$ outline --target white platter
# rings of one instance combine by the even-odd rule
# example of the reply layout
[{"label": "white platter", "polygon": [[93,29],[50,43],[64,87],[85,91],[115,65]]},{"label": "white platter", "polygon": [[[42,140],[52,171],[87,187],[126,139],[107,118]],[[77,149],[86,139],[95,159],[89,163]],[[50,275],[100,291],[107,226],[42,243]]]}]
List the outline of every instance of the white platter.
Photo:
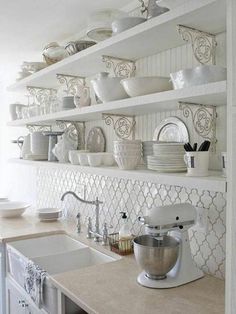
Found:
[{"label": "white platter", "polygon": [[[178,118],[176,117],[169,117],[161,122],[158,127],[154,130],[153,140],[157,140],[165,142],[172,142],[185,143],[189,142],[189,134],[186,126],[185,123]],[[158,144],[153,144],[156,145],[160,145]]]}]

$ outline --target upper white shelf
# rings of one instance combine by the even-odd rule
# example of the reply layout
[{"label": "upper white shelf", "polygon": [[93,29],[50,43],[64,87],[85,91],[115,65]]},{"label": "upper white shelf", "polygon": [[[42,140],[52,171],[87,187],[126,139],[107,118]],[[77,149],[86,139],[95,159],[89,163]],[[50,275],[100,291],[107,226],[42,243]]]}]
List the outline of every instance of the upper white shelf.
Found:
[{"label": "upper white shelf", "polygon": [[226,5],[224,0],[191,0],[171,11],[148,21],[113,37],[99,43],[93,46],[44,69],[12,85],[7,89],[10,91],[19,91],[29,86],[52,88],[57,87],[56,74],[77,75],[87,77],[95,74],[105,69],[102,61],[102,56],[105,55],[134,60],[147,56],[175,47],[183,45],[184,42],[178,34],[176,28],[178,24],[184,25],[214,34],[220,33],[226,30]]},{"label": "upper white shelf", "polygon": [[86,173],[93,175],[99,175],[132,180],[146,181],[157,184],[164,184],[168,185],[186,187],[186,188],[213,191],[225,193],[227,188],[226,183],[226,178],[221,175],[223,174],[219,171],[210,171],[210,175],[206,177],[192,177],[188,176],[184,173],[160,173],[153,171],[144,169],[130,170],[121,170],[117,167],[95,167],[72,165],[68,163],[64,163],[41,161],[33,161],[18,159],[10,159],[9,162],[23,165],[27,165],[39,167],[47,167],[65,169]]},{"label": "upper white shelf", "polygon": [[138,115],[169,110],[174,110],[178,108],[178,102],[183,101],[181,102],[195,103],[207,105],[226,105],[227,100],[226,95],[226,81],[220,81],[222,82],[211,83],[177,90],[173,90],[152,94],[115,101],[102,104],[94,105],[88,107],[72,109],[73,110],[62,111],[50,114],[34,117],[27,119],[16,120],[8,123],[9,126],[23,126],[31,124],[43,125],[52,123],[58,120],[83,121],[98,120],[102,119],[102,113],[122,114],[131,115]]}]

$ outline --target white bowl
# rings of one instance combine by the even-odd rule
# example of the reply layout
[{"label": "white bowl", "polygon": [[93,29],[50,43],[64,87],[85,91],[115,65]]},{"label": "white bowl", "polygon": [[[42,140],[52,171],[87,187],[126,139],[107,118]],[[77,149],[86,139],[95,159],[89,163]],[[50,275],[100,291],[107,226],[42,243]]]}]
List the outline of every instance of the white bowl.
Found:
[{"label": "white bowl", "polygon": [[68,154],[69,159],[70,163],[74,165],[78,165],[80,164],[79,159],[79,154],[82,153],[89,153],[89,150],[70,150]]},{"label": "white bowl", "polygon": [[124,17],[117,19],[112,22],[112,28],[113,34],[117,34],[122,32],[133,27],[146,21],[146,18],[142,17],[137,17],[131,16],[129,17]]},{"label": "white bowl", "polygon": [[140,96],[164,91],[169,90],[171,89],[171,85],[169,81],[169,78],[161,77],[132,77],[134,78],[130,78],[124,79],[121,82],[121,83],[128,95],[132,97]]},{"label": "white bowl", "polygon": [[171,10],[177,7],[182,5],[182,4],[187,1],[185,0],[157,0],[156,2],[158,6],[162,7],[167,8],[170,10]]},{"label": "white bowl", "polygon": [[114,147],[113,152],[116,154],[120,153],[123,154],[121,153],[128,154],[141,154],[142,150],[142,148],[141,147],[135,148],[119,147]]},{"label": "white bowl", "polygon": [[78,153],[79,163],[81,166],[87,166],[89,165],[88,160],[88,154],[86,153]]},{"label": "white bowl", "polygon": [[140,157],[139,155],[132,156],[126,157],[115,154],[114,157],[117,163],[119,168],[123,170],[132,170],[136,168],[139,163],[141,158]]},{"label": "white bowl", "polygon": [[182,70],[170,74],[171,80],[173,84],[174,89],[178,89],[185,88],[192,86],[205,84],[213,82],[222,81],[226,80],[227,76],[227,69],[223,67],[214,65],[201,65],[194,68]]},{"label": "white bowl", "polygon": [[0,205],[0,217],[5,218],[11,218],[21,216],[28,207],[30,207],[30,205],[28,203],[15,201],[11,201],[7,202],[1,202]]},{"label": "white bowl", "polygon": [[103,165],[108,166],[113,166],[115,163],[115,161],[112,153],[103,153],[102,156],[102,161]]},{"label": "white bowl", "polygon": [[114,100],[124,99],[128,97],[128,96],[124,89],[120,83],[122,79],[118,77],[105,77],[107,78],[99,79],[95,79],[91,80],[91,83],[94,90],[99,99],[103,102],[116,101]]},{"label": "white bowl", "polygon": [[42,220],[47,219],[57,219],[61,217],[62,215],[62,211],[61,209],[53,208],[41,208],[37,210],[38,217]]},{"label": "white bowl", "polygon": [[95,167],[101,166],[102,162],[103,153],[102,155],[102,153],[91,153],[87,154],[87,156],[88,162],[90,166]]}]

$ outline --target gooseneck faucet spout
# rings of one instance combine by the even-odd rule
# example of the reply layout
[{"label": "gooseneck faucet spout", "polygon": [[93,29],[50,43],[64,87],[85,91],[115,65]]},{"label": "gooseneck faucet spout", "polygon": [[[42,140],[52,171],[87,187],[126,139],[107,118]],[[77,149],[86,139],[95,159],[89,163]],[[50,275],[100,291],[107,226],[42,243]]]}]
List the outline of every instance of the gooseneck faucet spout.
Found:
[{"label": "gooseneck faucet spout", "polygon": [[[88,238],[91,238],[92,234],[95,242],[98,242],[101,237],[103,240],[103,242],[108,242],[106,241],[104,241],[104,237],[103,233],[102,235],[100,234],[99,217],[100,212],[99,207],[103,202],[99,201],[98,196],[95,201],[90,201],[80,198],[75,192],[71,191],[68,191],[64,193],[61,198],[61,201],[65,201],[64,200],[67,195],[72,195],[73,197],[81,202],[86,204],[95,205],[96,216],[95,227],[95,231],[92,230],[91,223],[91,218],[89,222],[88,233]],[[80,218],[80,214],[79,216],[77,214],[77,218],[78,217]],[[105,235],[106,240],[107,240],[107,235]],[[106,232],[106,227],[105,230]]]}]

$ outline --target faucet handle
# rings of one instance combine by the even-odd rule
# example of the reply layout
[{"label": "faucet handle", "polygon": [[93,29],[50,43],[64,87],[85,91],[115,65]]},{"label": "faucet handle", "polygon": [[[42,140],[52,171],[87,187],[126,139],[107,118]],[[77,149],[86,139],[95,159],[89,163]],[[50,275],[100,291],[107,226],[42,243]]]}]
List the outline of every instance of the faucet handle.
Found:
[{"label": "faucet handle", "polygon": [[102,233],[102,245],[107,245],[108,243],[108,229],[106,221],[103,226]]},{"label": "faucet handle", "polygon": [[80,233],[81,231],[81,215],[79,211],[76,216],[77,220],[77,233]]},{"label": "faucet handle", "polygon": [[87,238],[90,239],[92,238],[92,233],[91,235],[92,229],[92,224],[91,217],[88,218],[87,233]]}]

